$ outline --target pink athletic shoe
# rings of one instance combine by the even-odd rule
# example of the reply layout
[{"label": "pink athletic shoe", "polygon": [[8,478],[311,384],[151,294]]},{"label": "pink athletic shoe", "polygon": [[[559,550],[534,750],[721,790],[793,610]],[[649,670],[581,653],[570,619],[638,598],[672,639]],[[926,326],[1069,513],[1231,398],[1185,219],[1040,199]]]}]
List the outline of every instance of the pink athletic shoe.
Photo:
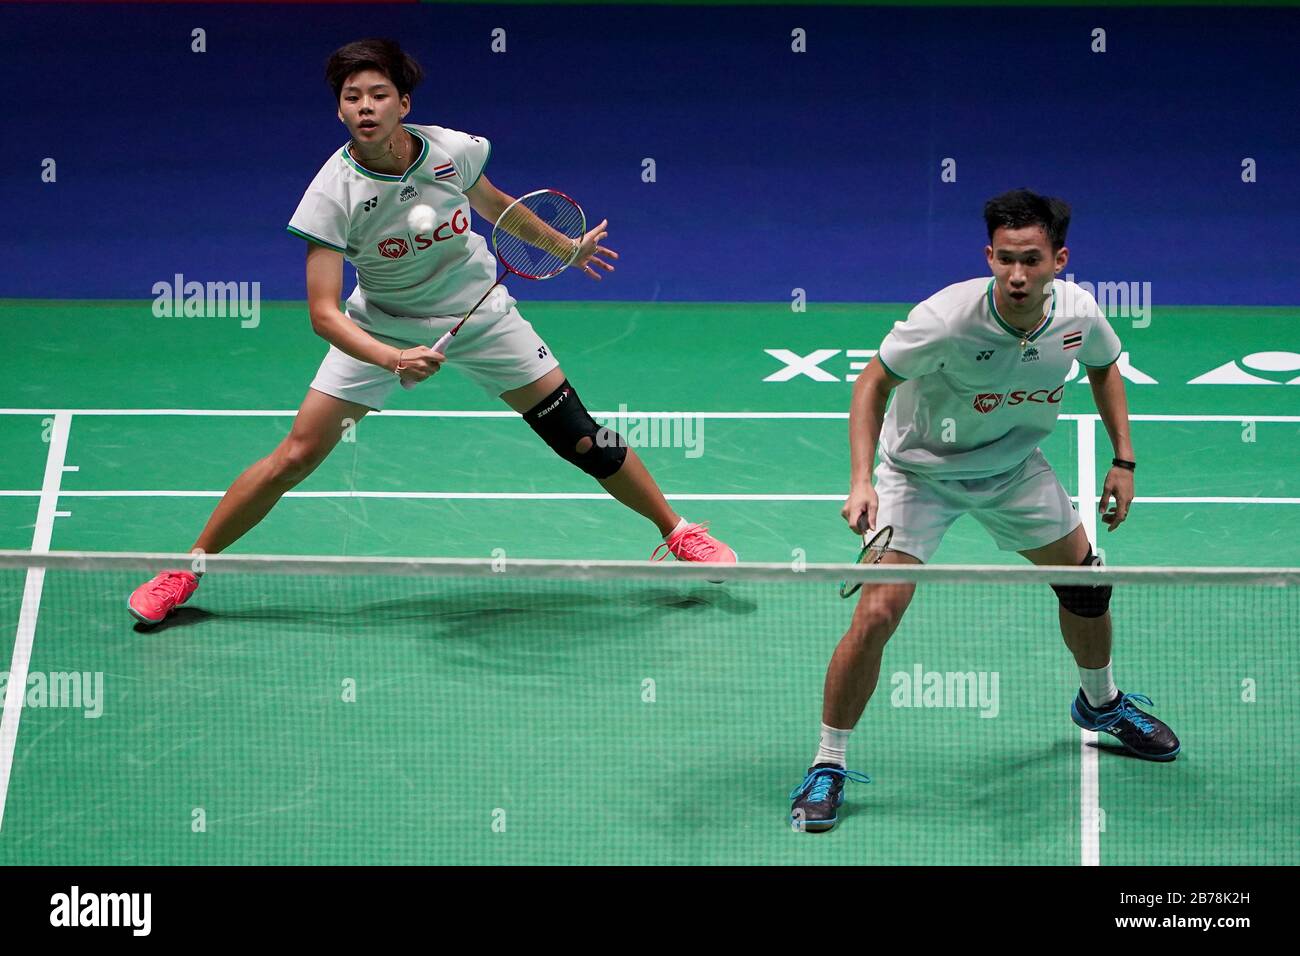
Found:
[{"label": "pink athletic shoe", "polygon": [[[738,557],[731,548],[712,536],[707,531],[707,523],[693,524],[683,522],[669,535],[664,544],[659,546],[652,555],[651,560],[664,560],[669,552],[679,560],[698,562],[719,563],[736,563]],[[667,549],[661,557],[659,553],[661,549]]]},{"label": "pink athletic shoe", "polygon": [[129,599],[128,606],[131,614],[140,622],[151,625],[160,623],[177,607],[186,603],[199,585],[198,577],[191,572],[175,570],[162,572],[135,590]]}]

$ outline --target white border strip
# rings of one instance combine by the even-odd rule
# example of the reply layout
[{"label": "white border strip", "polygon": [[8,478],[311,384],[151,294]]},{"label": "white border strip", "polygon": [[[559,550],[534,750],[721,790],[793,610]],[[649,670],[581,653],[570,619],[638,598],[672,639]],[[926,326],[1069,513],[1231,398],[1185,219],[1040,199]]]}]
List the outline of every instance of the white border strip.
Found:
[{"label": "white border strip", "polygon": [[[9,673],[3,713],[0,723],[0,828],[2,828],[14,753],[24,699],[45,574],[45,567],[33,565],[27,571]],[[31,554],[49,553],[71,423],[71,415],[63,411],[54,415],[44,477],[33,538]]]}]

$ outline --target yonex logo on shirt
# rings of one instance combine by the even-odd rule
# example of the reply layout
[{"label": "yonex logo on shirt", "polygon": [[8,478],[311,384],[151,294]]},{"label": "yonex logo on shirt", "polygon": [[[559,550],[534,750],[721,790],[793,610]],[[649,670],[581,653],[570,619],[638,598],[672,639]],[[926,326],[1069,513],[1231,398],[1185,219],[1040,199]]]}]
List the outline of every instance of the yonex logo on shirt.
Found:
[{"label": "yonex logo on shirt", "polygon": [[995,350],[984,350],[977,353],[976,361],[980,361],[990,359]]},{"label": "yonex logo on shirt", "polygon": [[377,196],[366,200],[363,204],[363,210],[367,212],[373,209],[377,205],[378,199]]}]

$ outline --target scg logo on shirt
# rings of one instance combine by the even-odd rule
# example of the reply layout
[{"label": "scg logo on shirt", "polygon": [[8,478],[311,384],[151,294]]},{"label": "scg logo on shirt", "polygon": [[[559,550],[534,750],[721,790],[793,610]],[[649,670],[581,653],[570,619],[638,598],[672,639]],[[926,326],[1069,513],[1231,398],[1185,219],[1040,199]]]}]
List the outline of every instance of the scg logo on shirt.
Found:
[{"label": "scg logo on shirt", "polygon": [[460,235],[469,229],[469,222],[462,210],[457,209],[449,222],[442,223],[433,230],[433,237],[432,241],[423,234],[418,234],[414,237],[417,248],[426,249],[435,242],[446,241],[452,239],[454,235]]},{"label": "scg logo on shirt", "polygon": [[[463,211],[458,209],[449,220],[438,225],[432,232],[432,238],[422,233],[416,234],[413,238],[416,249],[421,250],[427,249],[435,243],[449,240],[466,232],[469,228],[469,222]],[[399,259],[407,255],[411,250],[404,238],[390,237],[378,242],[377,248],[381,256],[388,259]]]},{"label": "scg logo on shirt", "polygon": [[1064,388],[1064,384],[1053,390],[1041,389],[1029,392],[1022,390],[1015,390],[1004,395],[996,393],[982,393],[975,396],[972,402],[972,407],[981,414],[989,414],[1005,402],[1008,407],[1015,406],[1025,403],[1046,404],[1061,404]]}]

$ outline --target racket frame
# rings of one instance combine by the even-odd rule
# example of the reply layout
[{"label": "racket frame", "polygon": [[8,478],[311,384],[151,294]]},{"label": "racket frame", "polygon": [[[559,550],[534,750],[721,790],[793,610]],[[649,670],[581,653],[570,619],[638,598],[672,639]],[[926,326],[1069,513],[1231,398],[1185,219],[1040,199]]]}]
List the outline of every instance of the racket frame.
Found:
[{"label": "racket frame", "polygon": [[[854,564],[876,564],[882,560],[892,541],[893,527],[888,525],[874,531],[869,540],[866,532],[862,534],[863,546]],[[857,593],[864,582],[859,581],[851,583],[846,581],[840,584],[840,597],[845,599]],[[864,563],[862,559],[874,551],[878,551],[873,560]],[[876,544],[883,538],[883,544]]]},{"label": "racket frame", "polygon": [[[570,202],[578,212],[581,220],[581,232],[586,235],[586,219],[585,212],[575,199],[556,189],[544,188],[529,192],[515,199],[501,212],[493,226],[493,251],[503,268],[495,281],[452,329],[442,335],[431,348],[435,352],[442,353],[470,317],[510,273],[528,279],[541,281],[558,275],[573,264],[581,248],[581,239],[575,238],[572,251],[567,261],[555,271],[539,275],[528,274],[513,267],[502,258],[497,246],[496,231],[511,209],[529,198],[543,194],[554,194]],[[419,383],[413,381],[402,380],[402,387],[409,390]]]}]

